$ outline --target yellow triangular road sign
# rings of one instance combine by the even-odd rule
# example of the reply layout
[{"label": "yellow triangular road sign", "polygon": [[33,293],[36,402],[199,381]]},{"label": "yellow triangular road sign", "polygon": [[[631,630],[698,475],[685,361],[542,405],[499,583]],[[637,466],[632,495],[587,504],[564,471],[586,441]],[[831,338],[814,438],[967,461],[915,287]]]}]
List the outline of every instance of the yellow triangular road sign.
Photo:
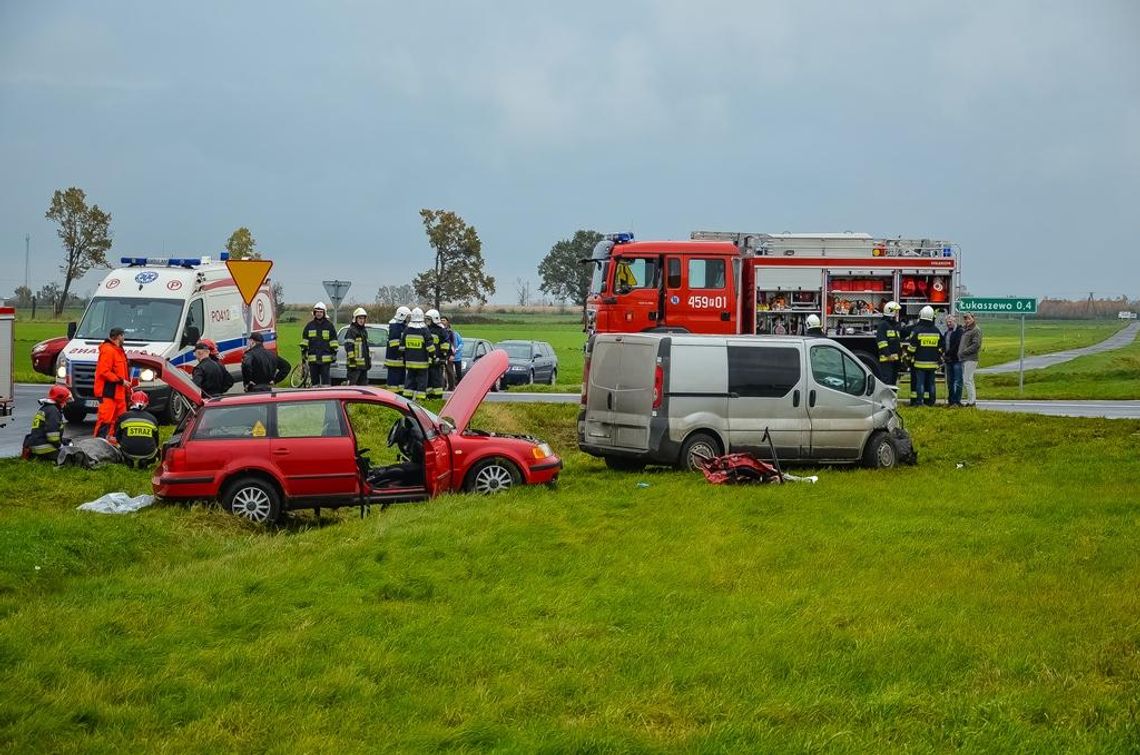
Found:
[{"label": "yellow triangular road sign", "polygon": [[226,265],[246,305],[250,305],[262,285],[268,276],[273,264],[271,260],[255,259],[246,259],[242,260],[227,260]]}]

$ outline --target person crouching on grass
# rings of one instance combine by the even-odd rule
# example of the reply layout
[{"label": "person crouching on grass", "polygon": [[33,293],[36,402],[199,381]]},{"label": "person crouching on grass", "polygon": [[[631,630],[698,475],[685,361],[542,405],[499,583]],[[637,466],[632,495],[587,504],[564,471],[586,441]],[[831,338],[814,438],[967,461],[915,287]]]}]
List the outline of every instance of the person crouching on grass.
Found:
[{"label": "person crouching on grass", "polygon": [[149,467],[157,460],[159,445],[159,429],[157,420],[147,409],[149,402],[147,394],[141,391],[135,391],[131,396],[129,411],[120,416],[116,425],[115,434],[119,448],[127,465],[137,468]]},{"label": "person crouching on grass", "polygon": [[49,391],[47,397],[39,400],[40,408],[32,419],[31,431],[23,439],[22,459],[39,459],[55,461],[63,441],[63,430],[65,423],[61,410],[73,399],[69,389],[61,385],[55,385]]}]

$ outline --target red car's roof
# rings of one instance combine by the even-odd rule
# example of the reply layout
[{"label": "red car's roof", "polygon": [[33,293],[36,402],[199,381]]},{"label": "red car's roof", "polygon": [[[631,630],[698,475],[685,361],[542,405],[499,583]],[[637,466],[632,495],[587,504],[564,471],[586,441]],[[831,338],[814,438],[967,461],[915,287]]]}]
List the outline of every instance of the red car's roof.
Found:
[{"label": "red car's roof", "polygon": [[664,241],[638,241],[615,245],[611,253],[616,256],[628,256],[648,252],[678,252],[712,254],[718,255],[735,256],[739,255],[739,251],[733,243],[725,241],[709,241],[668,240]]},{"label": "red car's roof", "polygon": [[208,405],[223,402],[228,405],[238,405],[262,403],[267,401],[280,402],[327,399],[342,400],[380,399],[404,405],[409,402],[402,397],[384,389],[363,386],[339,387],[299,389],[275,389],[269,392],[264,392],[226,395],[206,400]]}]

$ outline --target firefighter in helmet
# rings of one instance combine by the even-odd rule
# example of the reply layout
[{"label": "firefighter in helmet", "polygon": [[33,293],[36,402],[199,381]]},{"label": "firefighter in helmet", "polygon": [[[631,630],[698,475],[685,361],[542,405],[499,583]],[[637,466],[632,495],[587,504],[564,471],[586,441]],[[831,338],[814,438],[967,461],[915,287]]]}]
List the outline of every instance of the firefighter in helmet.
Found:
[{"label": "firefighter in helmet", "polygon": [[338,348],[337,336],[332,324],[326,316],[326,308],[324,302],[317,302],[313,308],[313,319],[305,326],[302,336],[302,344],[309,367],[313,387],[331,384],[330,374],[331,366]]},{"label": "firefighter in helmet", "polygon": [[66,423],[62,415],[62,410],[72,399],[71,391],[63,385],[54,385],[49,389],[47,397],[39,400],[40,408],[33,417],[30,431],[23,440],[22,459],[32,459],[55,460],[63,443],[63,430]]},{"label": "firefighter in helmet", "polygon": [[942,361],[942,334],[934,323],[935,312],[928,304],[920,309],[919,322],[911,331],[907,340],[907,349],[912,361],[911,406],[917,406],[924,403],[929,406],[933,406],[936,400],[935,373]]},{"label": "firefighter in helmet", "polygon": [[366,324],[367,314],[365,308],[359,307],[353,311],[353,321],[347,329],[345,346],[346,354],[346,381],[348,385],[368,385],[368,373],[372,366],[370,348]]},{"label": "firefighter in helmet", "polygon": [[444,389],[445,361],[451,360],[451,345],[446,330],[442,327],[440,313],[434,307],[425,313],[427,324],[435,350],[433,359],[429,369],[427,394],[427,398],[443,398]]},{"label": "firefighter in helmet", "polygon": [[879,377],[885,382],[891,385],[897,385],[899,363],[902,357],[902,347],[898,319],[901,308],[899,304],[893,300],[887,302],[883,307],[882,316],[876,330],[876,335],[879,364]]},{"label": "firefighter in helmet", "polygon": [[411,315],[411,309],[405,306],[399,306],[388,324],[388,338],[385,355],[385,364],[387,375],[386,382],[389,389],[395,393],[402,393],[405,381],[405,365],[402,350],[402,336]]},{"label": "firefighter in helmet", "polygon": [[821,327],[821,320],[819,316],[815,314],[811,314],[806,319],[806,325],[807,327],[804,335],[808,337],[826,337],[826,336]]},{"label": "firefighter in helmet", "polygon": [[426,324],[423,310],[416,306],[411,312],[409,321],[402,334],[401,347],[404,356],[405,376],[403,395],[413,400],[419,400],[426,397],[428,388],[428,373],[436,351],[432,335]]},{"label": "firefighter in helmet", "polygon": [[119,417],[115,432],[119,448],[129,466],[140,468],[152,465],[157,460],[159,445],[159,429],[157,420],[147,409],[149,402],[147,394],[141,391],[135,391],[130,397],[130,410]]}]

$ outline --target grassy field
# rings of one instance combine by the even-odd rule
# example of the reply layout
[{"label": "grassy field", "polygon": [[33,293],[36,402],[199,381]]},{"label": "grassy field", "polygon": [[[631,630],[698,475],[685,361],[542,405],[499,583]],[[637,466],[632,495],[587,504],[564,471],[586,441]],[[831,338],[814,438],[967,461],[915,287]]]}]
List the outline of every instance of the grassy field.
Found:
[{"label": "grassy field", "polygon": [[[1088,346],[1103,341],[1124,327],[1127,323],[1117,320],[1092,321],[1038,320],[1027,317],[1025,328],[1025,355],[1030,356],[1050,353]],[[978,366],[985,367],[1018,360],[1020,351],[1020,320],[988,317],[979,315],[978,322],[983,332],[983,346]]]},{"label": "grassy field", "polygon": [[489,429],[538,431],[567,457],[559,487],[518,490],[495,499],[453,495],[360,518],[349,510],[319,526],[307,516],[273,532],[246,527],[209,506],[159,506],[125,518],[79,513],[73,507],[109,490],[147,491],[145,474],[121,469],[87,472],[0,461],[0,749],[16,751],[312,751],[505,750],[509,751],[828,750],[1136,751],[1140,744],[1140,519],[1137,515],[1140,422],[1083,420],[920,409],[906,412],[921,455],[920,466],[885,472],[823,468],[818,485],[714,489],[697,476],[668,471],[621,475],[574,451],[573,407],[488,405],[475,424]]},{"label": "grassy field", "polygon": [[1129,346],[1109,352],[1083,357],[1045,369],[1024,372],[1024,391],[1019,393],[1017,373],[998,375],[977,375],[977,385],[979,398],[1002,399],[1087,399],[1094,398],[1110,400],[1140,399],[1140,338]]}]

